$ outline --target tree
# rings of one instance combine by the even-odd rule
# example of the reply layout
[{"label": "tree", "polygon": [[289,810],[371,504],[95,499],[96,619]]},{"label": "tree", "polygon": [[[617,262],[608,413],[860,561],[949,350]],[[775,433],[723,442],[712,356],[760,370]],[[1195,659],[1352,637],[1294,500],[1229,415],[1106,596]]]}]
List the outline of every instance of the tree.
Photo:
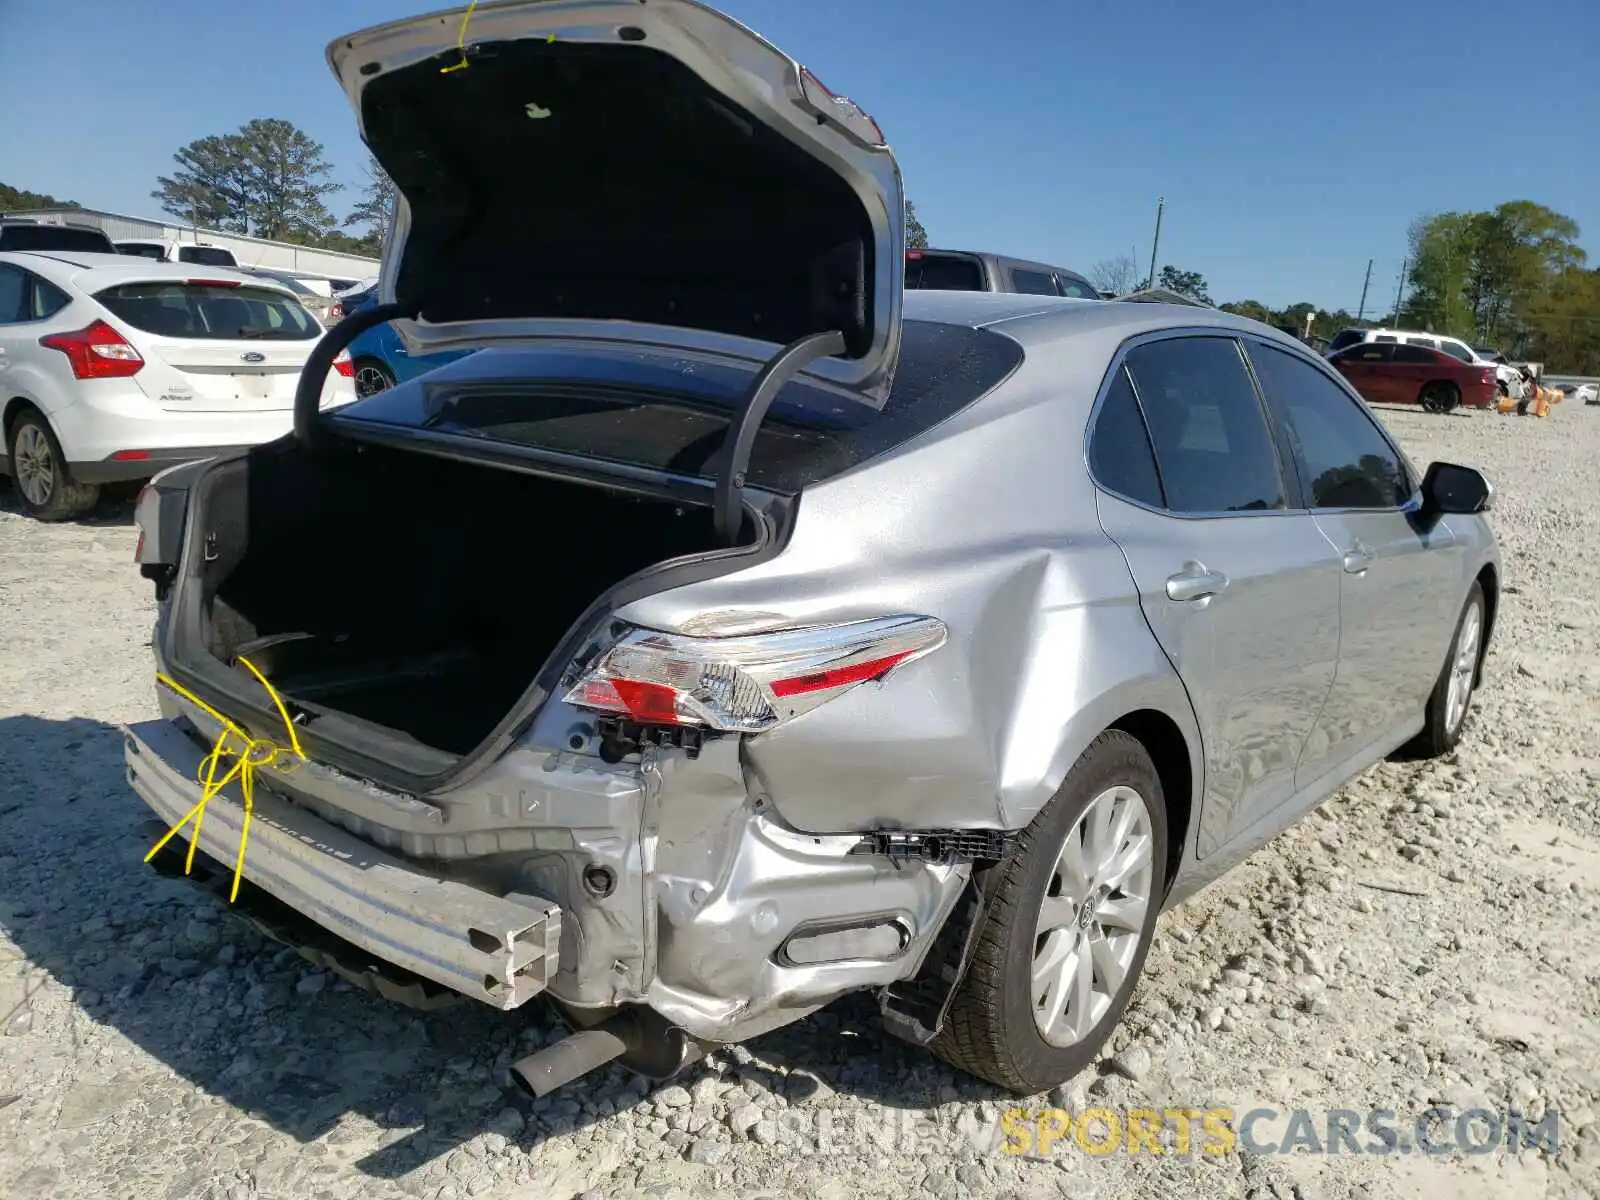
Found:
[{"label": "tree", "polygon": [[60,208],[81,208],[77,202],[60,200],[50,195],[37,193],[0,184],[0,212]]},{"label": "tree", "polygon": [[331,232],[336,223],[324,200],[343,186],[328,180],[331,170],[321,145],[286,120],[260,117],[245,124],[237,132],[200,138],[175,153],[178,169],[170,176],[158,177],[158,189],[152,193],[166,211],[183,220],[228,231],[274,239],[307,241]]},{"label": "tree", "polygon": [[1212,303],[1203,276],[1197,272],[1181,271],[1170,265],[1164,265],[1156,282],[1156,286],[1179,294],[1207,305]]},{"label": "tree", "polygon": [[372,247],[372,253],[380,253],[387,234],[397,195],[396,186],[379,163],[370,157],[364,171],[366,181],[362,186],[361,197],[356,207],[344,221],[344,226],[364,226],[368,232],[360,239],[361,244]]},{"label": "tree", "polygon": [[1120,255],[1114,258],[1098,261],[1090,270],[1090,277],[1097,289],[1122,295],[1134,290],[1142,280],[1138,266],[1130,255]]},{"label": "tree", "polygon": [[905,206],[906,242],[906,247],[913,249],[926,249],[930,246],[927,232],[917,216],[913,202],[908,199]]}]

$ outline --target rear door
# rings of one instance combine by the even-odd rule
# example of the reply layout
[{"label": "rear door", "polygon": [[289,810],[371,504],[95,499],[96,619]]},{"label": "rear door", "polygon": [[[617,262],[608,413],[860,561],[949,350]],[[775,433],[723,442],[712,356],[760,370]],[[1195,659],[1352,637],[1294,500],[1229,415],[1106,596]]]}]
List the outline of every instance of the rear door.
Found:
[{"label": "rear door", "polygon": [[[1122,549],[1135,580],[1147,621],[1187,688],[1204,737],[1205,793],[1199,848],[1202,857],[1256,823],[1293,794],[1297,762],[1333,681],[1339,640],[1339,565],[1332,546],[1302,508],[1237,342],[1231,335],[1195,333],[1135,340],[1106,387],[1091,435],[1090,466],[1102,490],[1099,499],[1102,528]],[[1155,473],[1128,468],[1138,457],[1137,438],[1119,430],[1146,431],[1157,466]],[[1117,460],[1095,444],[1104,436],[1133,446]]]},{"label": "rear door", "polygon": [[1262,388],[1297,461],[1315,520],[1332,542],[1340,558],[1341,638],[1336,679],[1299,773],[1301,786],[1339,764],[1385,745],[1420,717],[1454,630],[1459,565],[1453,537],[1444,521],[1424,529],[1415,519],[1418,482],[1410,466],[1376,420],[1316,364],[1292,352],[1253,340],[1246,342]]},{"label": "rear door", "polygon": [[1441,369],[1442,354],[1423,344],[1410,342],[1393,347],[1393,361],[1386,369],[1389,397],[1395,403],[1416,403],[1425,384],[1442,376],[1454,376],[1454,369]]},{"label": "rear door", "polygon": [[1394,394],[1393,381],[1388,372],[1395,348],[1394,343],[1365,342],[1351,347],[1334,356],[1331,363],[1361,395],[1371,402],[1390,402]]},{"label": "rear door", "polygon": [[94,294],[144,356],[150,367],[135,377],[150,398],[166,410],[177,412],[253,412],[291,409],[299,375],[322,330],[310,313],[283,290],[220,279],[167,279],[119,283]]}]

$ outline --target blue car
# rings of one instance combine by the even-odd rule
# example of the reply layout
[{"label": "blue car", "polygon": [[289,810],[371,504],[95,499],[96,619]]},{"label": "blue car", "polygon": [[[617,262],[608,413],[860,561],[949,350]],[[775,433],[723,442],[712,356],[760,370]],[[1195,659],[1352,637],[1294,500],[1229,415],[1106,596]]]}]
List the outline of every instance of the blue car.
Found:
[{"label": "blue car", "polygon": [[[448,351],[422,356],[411,356],[391,323],[385,323],[365,331],[352,341],[348,348],[355,371],[355,386],[358,396],[366,397],[465,356],[473,351]],[[345,297],[342,302],[343,314],[347,317],[376,302],[377,288],[369,288]]]}]

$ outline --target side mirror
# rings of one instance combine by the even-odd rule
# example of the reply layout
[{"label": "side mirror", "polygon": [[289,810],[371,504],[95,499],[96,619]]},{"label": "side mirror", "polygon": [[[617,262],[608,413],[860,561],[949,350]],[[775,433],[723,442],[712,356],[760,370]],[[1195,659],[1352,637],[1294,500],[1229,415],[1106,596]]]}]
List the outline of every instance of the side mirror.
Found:
[{"label": "side mirror", "polygon": [[1422,515],[1429,516],[1456,514],[1469,515],[1487,512],[1493,507],[1494,489],[1483,474],[1470,467],[1444,462],[1434,462],[1428,467],[1421,485]]}]

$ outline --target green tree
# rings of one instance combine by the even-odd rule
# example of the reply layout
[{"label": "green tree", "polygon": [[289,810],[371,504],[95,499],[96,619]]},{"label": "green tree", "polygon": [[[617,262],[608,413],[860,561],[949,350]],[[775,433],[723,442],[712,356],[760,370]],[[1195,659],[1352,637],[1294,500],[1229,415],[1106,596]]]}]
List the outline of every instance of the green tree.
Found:
[{"label": "green tree", "polygon": [[0,212],[39,209],[68,208],[81,208],[78,202],[59,200],[50,195],[37,193],[0,184]]},{"label": "green tree", "polygon": [[279,240],[311,241],[334,230],[336,223],[325,201],[342,186],[329,180],[331,172],[321,145],[286,120],[258,117],[231,134],[203,137],[180,149],[174,156],[179,168],[170,176],[159,177],[153,195],[170,214],[195,224]]},{"label": "green tree", "polygon": [[918,218],[913,202],[908,199],[905,205],[906,243],[907,248],[918,249],[926,249],[930,246],[927,231]]},{"label": "green tree", "polygon": [[1164,265],[1154,285],[1208,305],[1212,303],[1204,278],[1200,273],[1189,271],[1181,271],[1170,265]]},{"label": "green tree", "polygon": [[1219,306],[1223,311],[1265,323],[1270,324],[1274,323],[1275,313],[1270,308],[1258,301],[1251,299],[1241,301],[1229,302]]},{"label": "green tree", "polygon": [[371,253],[381,253],[383,241],[387,234],[397,196],[396,186],[381,165],[370,157],[364,171],[366,182],[362,185],[359,202],[344,223],[346,228],[353,226],[364,227],[367,232],[358,241],[371,248]]}]

